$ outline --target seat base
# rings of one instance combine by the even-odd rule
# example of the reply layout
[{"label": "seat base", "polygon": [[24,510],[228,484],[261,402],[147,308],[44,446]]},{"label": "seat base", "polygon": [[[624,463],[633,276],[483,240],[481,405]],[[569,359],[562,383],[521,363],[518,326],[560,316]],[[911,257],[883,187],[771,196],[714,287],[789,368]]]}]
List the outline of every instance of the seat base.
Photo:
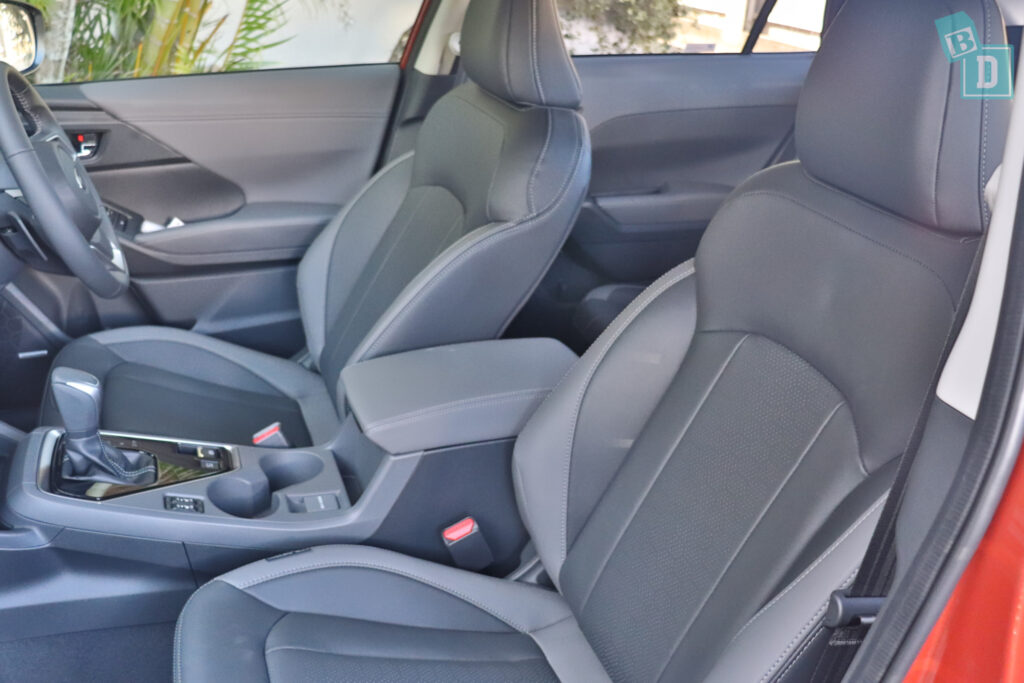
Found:
[{"label": "seat base", "polygon": [[608,680],[561,596],[543,588],[480,575],[370,547],[336,545],[295,552],[253,563],[211,581],[192,596],[179,619],[175,642],[175,681],[390,680],[505,681]]}]

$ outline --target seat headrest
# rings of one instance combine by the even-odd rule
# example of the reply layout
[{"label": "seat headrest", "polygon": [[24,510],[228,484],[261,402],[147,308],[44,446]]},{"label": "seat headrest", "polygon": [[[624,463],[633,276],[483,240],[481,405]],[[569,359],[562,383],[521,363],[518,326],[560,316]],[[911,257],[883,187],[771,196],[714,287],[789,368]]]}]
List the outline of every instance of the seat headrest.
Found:
[{"label": "seat headrest", "polygon": [[467,76],[479,86],[502,99],[517,104],[569,108],[578,108],[580,104],[580,87],[575,68],[566,49],[554,0],[471,0],[465,16],[461,33],[461,57]]},{"label": "seat headrest", "polygon": [[798,105],[795,134],[797,154],[806,171],[815,178],[915,222],[952,233],[975,234],[984,230],[990,214],[983,195],[985,186],[1001,159],[1011,100],[1007,99],[966,99],[962,94],[961,69],[967,63],[975,71],[976,60],[949,63],[936,28],[936,20],[963,11],[976,24],[978,42],[984,45],[1006,44],[1005,29],[1000,12],[992,0],[947,0],[940,2],[917,0],[848,0],[835,18],[810,69]]}]

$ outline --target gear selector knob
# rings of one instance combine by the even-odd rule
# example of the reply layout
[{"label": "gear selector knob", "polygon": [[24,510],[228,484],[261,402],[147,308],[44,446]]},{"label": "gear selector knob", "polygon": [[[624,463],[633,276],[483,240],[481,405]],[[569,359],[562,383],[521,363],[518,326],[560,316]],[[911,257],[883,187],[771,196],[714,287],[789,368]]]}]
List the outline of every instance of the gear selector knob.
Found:
[{"label": "gear selector knob", "polygon": [[90,373],[66,367],[57,367],[51,374],[51,389],[69,438],[76,439],[98,434],[100,426],[100,413],[102,402],[102,387],[98,379]]},{"label": "gear selector knob", "polygon": [[157,473],[156,462],[152,455],[146,452],[121,450],[103,441],[99,431],[102,401],[102,387],[100,381],[90,373],[66,367],[58,367],[51,373],[51,390],[65,426],[64,459],[61,470],[63,478],[70,480],[124,484],[147,485],[155,482]]}]

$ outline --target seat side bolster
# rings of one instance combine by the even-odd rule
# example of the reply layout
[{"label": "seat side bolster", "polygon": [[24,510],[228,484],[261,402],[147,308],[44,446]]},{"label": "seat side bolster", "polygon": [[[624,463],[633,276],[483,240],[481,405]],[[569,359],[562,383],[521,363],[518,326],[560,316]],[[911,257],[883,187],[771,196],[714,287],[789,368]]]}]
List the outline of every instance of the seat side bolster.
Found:
[{"label": "seat side bolster", "polygon": [[174,644],[173,679],[175,683],[195,683],[234,680],[244,680],[250,683],[269,683],[269,674],[265,663],[264,644],[269,633],[285,613],[276,609],[222,581],[215,579],[201,587],[189,598],[176,624]]},{"label": "seat side bolster", "polygon": [[741,680],[766,681],[783,674],[799,654],[803,645],[813,640],[824,616],[828,596],[832,591],[846,586],[852,581],[879,518],[885,499],[882,495],[799,575],[751,618],[736,634],[705,681],[709,683],[724,683]]},{"label": "seat side bolster", "polygon": [[569,607],[557,593],[535,587],[477,574],[373,547],[348,545],[317,546],[308,550],[255,562],[221,576],[219,580],[265,600],[267,596],[260,596],[260,587],[276,580],[323,569],[340,568],[359,568],[384,572],[410,579],[432,587],[473,606],[520,632],[529,633],[571,617]]},{"label": "seat side bolster", "polygon": [[[297,280],[299,303],[308,350],[314,363],[318,363],[324,348],[328,325],[328,295],[331,265],[336,239],[352,213],[355,206],[363,202],[378,204],[387,209],[379,212],[375,218],[379,231],[383,230],[393,217],[409,188],[415,152],[410,151],[387,164],[371,178],[345,207],[323,230],[309,247],[299,266]],[[363,233],[365,237],[379,239],[379,234],[364,234],[373,232],[367,225],[347,226]],[[353,253],[345,255],[351,259],[359,255]]]},{"label": "seat side bolster", "polygon": [[[517,442],[513,470],[520,511],[547,572],[557,586],[570,541],[568,520],[571,464],[576,444],[577,429],[586,396],[599,369],[632,325],[670,291],[684,301],[683,310],[674,310],[673,324],[685,328],[681,336],[661,335],[674,346],[674,356],[683,357],[695,330],[696,314],[695,266],[692,260],[671,270],[654,283],[618,316],[551,393],[524,428]],[[665,386],[654,381],[638,383],[635,376],[629,380],[645,393],[633,402],[629,411],[615,409],[620,417],[628,415],[629,425],[622,425],[621,438],[629,429],[637,433],[645,421],[643,413],[656,402]],[[627,345],[626,354],[638,357],[644,356],[643,350]],[[666,383],[672,374],[653,368]],[[647,335],[639,341],[650,342],[652,338]],[[630,372],[638,367],[631,364]]]}]

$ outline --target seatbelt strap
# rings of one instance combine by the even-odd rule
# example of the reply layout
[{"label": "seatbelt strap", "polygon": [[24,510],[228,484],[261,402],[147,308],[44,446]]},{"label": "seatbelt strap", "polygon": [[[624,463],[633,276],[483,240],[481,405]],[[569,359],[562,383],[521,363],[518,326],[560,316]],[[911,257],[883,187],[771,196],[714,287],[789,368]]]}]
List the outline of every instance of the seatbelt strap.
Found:
[{"label": "seatbelt strap", "polygon": [[882,512],[854,581],[848,589],[834,592],[830,598],[824,621],[828,640],[811,677],[811,683],[837,683],[842,680],[885,599],[894,579],[897,557],[895,540],[897,521],[907,490],[909,475],[919,450],[944,367],[964,323],[980,268],[986,239],[983,235],[979,243],[966,280],[955,309],[954,316],[926,396],[899,464],[895,478]]}]

